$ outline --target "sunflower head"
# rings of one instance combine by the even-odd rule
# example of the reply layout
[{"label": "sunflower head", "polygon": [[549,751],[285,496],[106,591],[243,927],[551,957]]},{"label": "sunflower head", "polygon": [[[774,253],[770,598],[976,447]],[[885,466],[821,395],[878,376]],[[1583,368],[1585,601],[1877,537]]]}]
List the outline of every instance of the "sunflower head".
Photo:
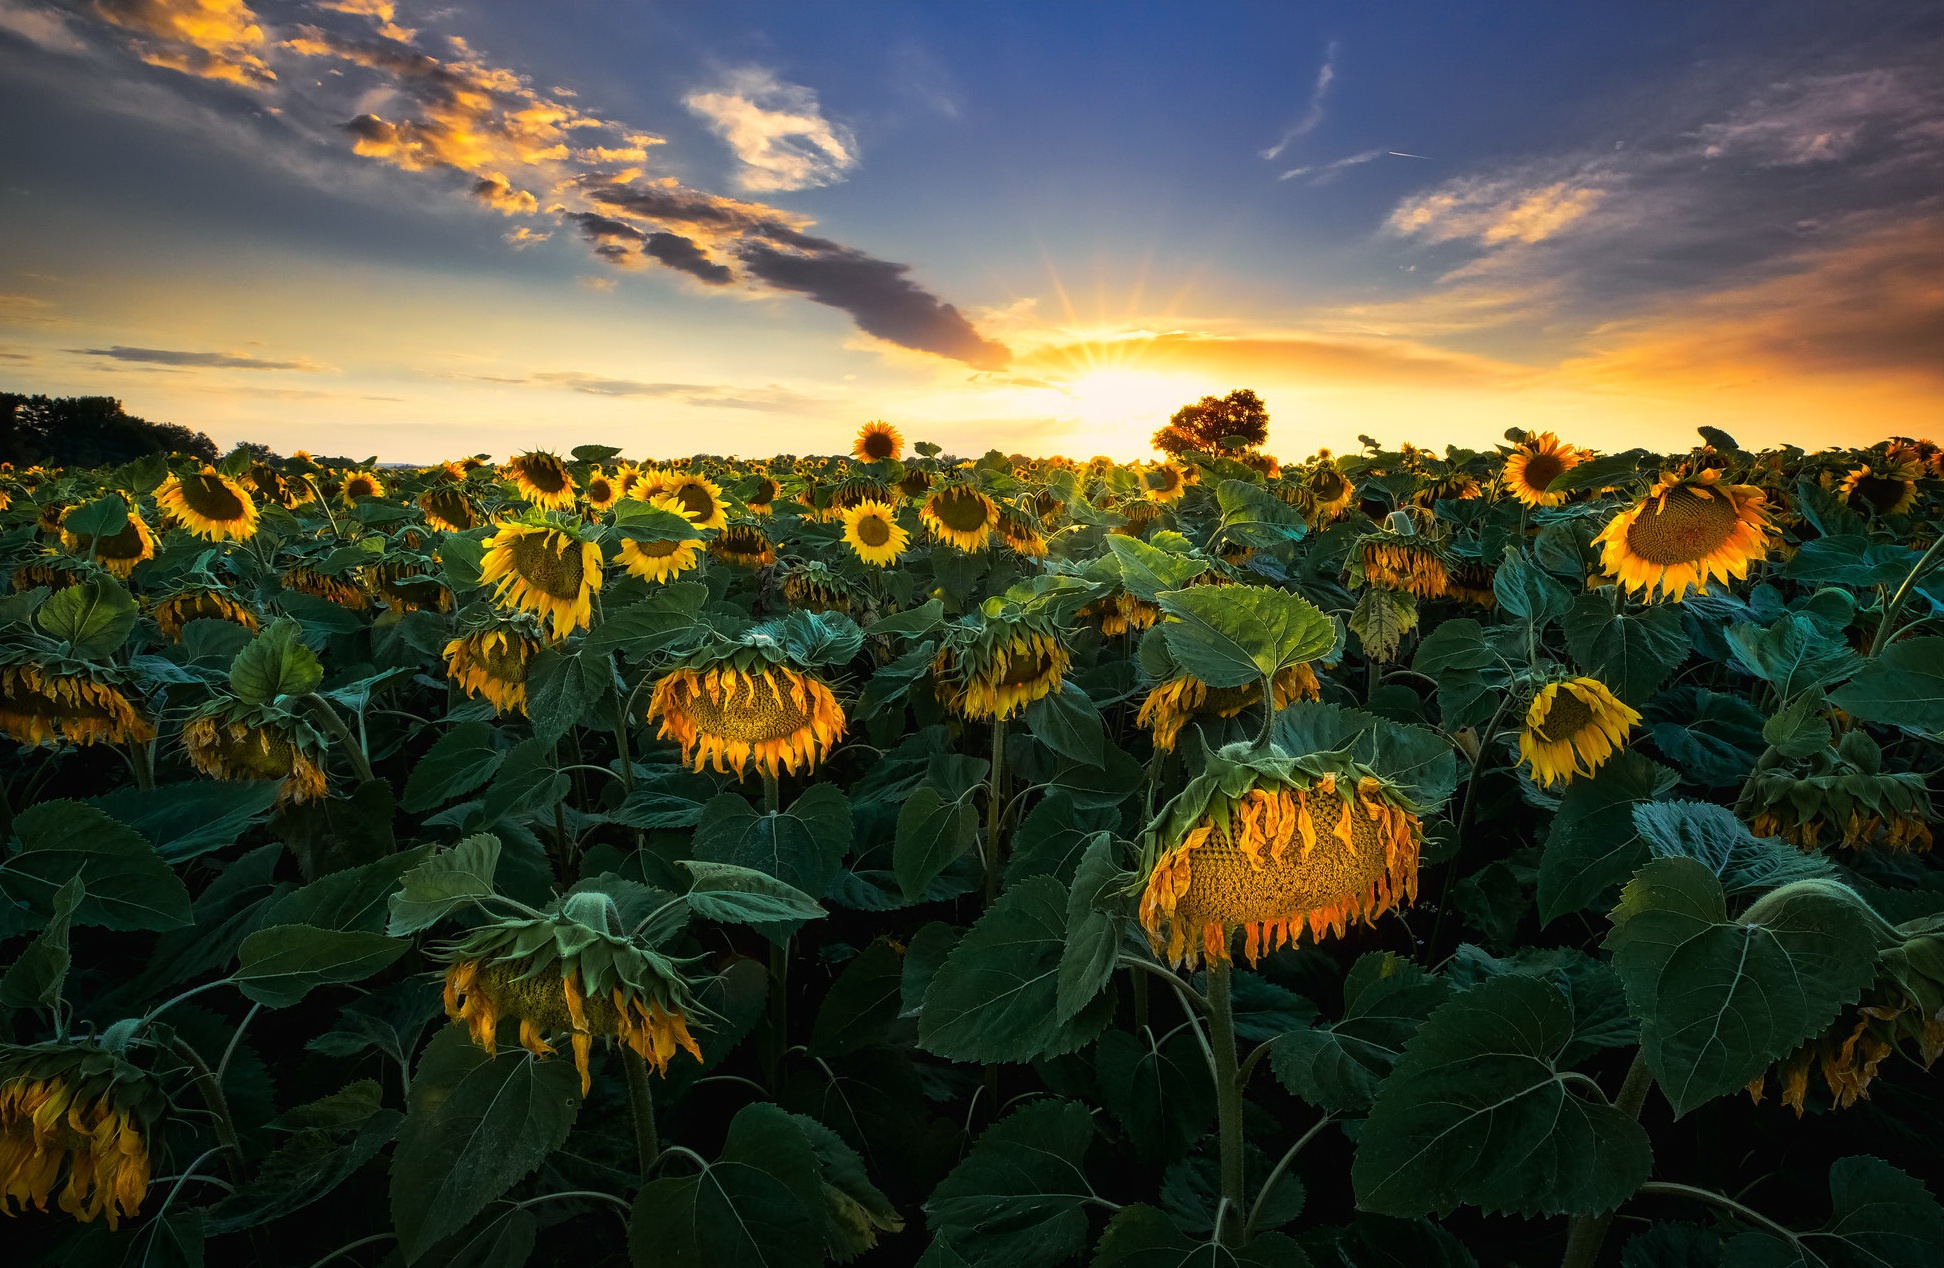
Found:
[{"label": "sunflower head", "polygon": [[1044,559],[1049,553],[1048,543],[1035,524],[1025,516],[1008,509],[1002,509],[995,526],[998,536],[1008,549],[1023,558],[1034,559]]},{"label": "sunflower head", "polygon": [[62,672],[30,661],[0,667],[0,731],[24,745],[37,745],[59,739],[83,746],[99,742],[144,743],[155,737],[155,729],[120,687],[87,671]]},{"label": "sunflower head", "polygon": [[392,610],[401,611],[425,610],[442,613],[451,612],[453,605],[453,595],[428,569],[428,565],[406,561],[393,561],[380,564],[372,570],[374,586]]},{"label": "sunflower head", "polygon": [[[1149,693],[1136,716],[1137,725],[1152,731],[1155,748],[1172,752],[1184,727],[1195,718],[1232,718],[1261,702],[1261,685],[1259,681],[1232,688],[1214,688],[1184,672],[1156,685]],[[1309,663],[1301,663],[1281,669],[1273,682],[1275,708],[1281,709],[1298,700],[1320,700],[1320,683]]]},{"label": "sunflower head", "polygon": [[183,476],[171,475],[154,491],[155,504],[195,535],[209,541],[243,540],[252,536],[257,528],[259,511],[250,494],[238,483],[206,465],[201,472]]},{"label": "sunflower head", "polygon": [[1640,722],[1640,713],[1618,700],[1604,684],[1591,677],[1574,677],[1546,684],[1536,693],[1527,710],[1519,738],[1520,759],[1530,765],[1533,779],[1542,787],[1568,783],[1576,776],[1590,776],[1626,744],[1629,731]]},{"label": "sunflower head", "polygon": [[495,599],[538,617],[558,640],[591,623],[592,595],[602,587],[602,559],[599,544],[582,536],[578,525],[530,519],[507,522],[487,543],[481,571],[482,583],[495,585]]},{"label": "sunflower head", "polygon": [[917,465],[907,465],[904,473],[898,482],[899,491],[906,500],[917,501],[922,499],[928,494],[935,482],[935,478],[930,470]]},{"label": "sunflower head", "polygon": [[567,1039],[586,1094],[591,1085],[590,1056],[596,1038],[623,1045],[666,1075],[669,1061],[680,1051],[700,1061],[702,1054],[688,1027],[704,1018],[678,963],[622,934],[611,901],[601,893],[571,895],[558,912],[537,918],[496,920],[475,928],[436,952],[447,964],[444,999],[448,1018],[465,1028],[475,1045],[496,1052],[502,1022],[517,1023],[517,1043],[542,1059],[555,1055],[557,1039]]},{"label": "sunflower head", "polygon": [[76,503],[67,499],[50,499],[37,504],[36,528],[39,532],[51,535],[59,535],[62,531],[62,522],[68,512]]},{"label": "sunflower head", "polygon": [[439,484],[420,495],[418,504],[427,521],[432,527],[448,532],[465,532],[481,524],[480,517],[463,490],[463,484]]},{"label": "sunflower head", "polygon": [[896,461],[902,457],[903,439],[896,426],[881,420],[874,420],[863,425],[857,437],[853,451],[855,457],[863,462]]},{"label": "sunflower head", "polygon": [[44,586],[51,591],[57,591],[82,581],[82,572],[69,557],[53,555],[43,555],[15,570],[11,578],[11,586],[17,593]]},{"label": "sunflower head", "polygon": [[744,506],[752,515],[765,516],[773,514],[775,501],[781,495],[781,487],[777,480],[767,474],[759,474],[754,479],[754,489],[744,500]]},{"label": "sunflower head", "polygon": [[604,512],[612,507],[625,493],[617,477],[608,474],[601,467],[597,466],[589,473],[583,493],[583,497],[589,509],[596,512]]},{"label": "sunflower head", "polygon": [[206,619],[229,621],[254,632],[258,627],[258,617],[230,592],[210,586],[195,586],[172,594],[156,602],[151,609],[151,614],[165,635],[175,642],[181,642],[185,627],[192,621]]},{"label": "sunflower head", "polygon": [[1750,565],[1768,554],[1772,532],[1764,492],[1752,486],[1723,484],[1711,468],[1689,478],[1664,473],[1655,487],[1636,504],[1617,513],[1595,541],[1602,547],[1603,567],[1624,589],[1641,592],[1643,598],[1682,600],[1691,586],[1704,594],[1710,581],[1745,578]]},{"label": "sunflower head", "polygon": [[1918,494],[1917,480],[1925,476],[1925,469],[1919,461],[1888,456],[1861,465],[1845,474],[1840,485],[1840,495],[1850,510],[1885,517],[1905,514],[1916,502]]},{"label": "sunflower head", "polygon": [[1142,475],[1146,496],[1157,503],[1168,503],[1180,499],[1184,494],[1187,481],[1181,467],[1170,461],[1164,461],[1148,468]]},{"label": "sunflower head", "polygon": [[355,471],[346,475],[342,485],[341,496],[346,505],[355,505],[360,498],[381,498],[385,496],[385,489],[383,483],[375,473],[370,471]]},{"label": "sunflower head", "polygon": [[1505,458],[1503,477],[1505,485],[1515,499],[1529,506],[1547,507],[1559,505],[1567,494],[1548,492],[1548,486],[1563,473],[1582,462],[1587,455],[1573,446],[1560,442],[1554,433],[1527,433],[1526,439]]},{"label": "sunflower head", "polygon": [[1848,730],[1831,746],[1800,760],[1764,758],[1747,781],[1735,809],[1757,835],[1784,838],[1807,852],[1831,846],[1857,850],[1928,851],[1932,845],[1933,807],[1924,775],[1916,772],[1883,770],[1879,746],[1861,730]]},{"label": "sunflower head", "polygon": [[698,528],[720,530],[727,526],[726,510],[720,486],[703,475],[683,472],[662,473],[655,483],[660,486],[650,491],[638,490],[634,496],[652,499],[660,495],[671,496],[682,505]]},{"label": "sunflower head", "polygon": [[1355,501],[1355,486],[1338,468],[1333,460],[1326,453],[1320,457],[1316,464],[1299,477],[1299,487],[1306,507],[1319,523],[1335,519]]},{"label": "sunflower head", "polygon": [[320,745],[307,726],[279,720],[243,720],[220,708],[191,717],[183,726],[183,747],[192,765],[203,774],[217,780],[279,780],[278,804],[298,803],[326,796],[327,786]]},{"label": "sunflower head", "polygon": [[1449,571],[1445,554],[1430,537],[1414,532],[1388,528],[1358,538],[1347,569],[1353,584],[1380,586],[1409,593],[1420,598],[1437,598],[1445,595],[1449,587]]},{"label": "sunflower head", "polygon": [[1042,616],[1001,616],[989,611],[980,620],[950,628],[933,661],[933,687],[942,705],[955,714],[973,720],[1004,720],[1021,713],[1031,702],[1061,691],[1072,658],[1058,629]]},{"label": "sunflower head", "polygon": [[709,543],[708,552],[720,561],[740,568],[757,569],[767,567],[776,562],[775,545],[763,531],[749,524],[736,524],[728,527],[715,539]]},{"label": "sunflower head", "polygon": [[369,598],[362,587],[362,569],[354,568],[335,574],[328,574],[306,566],[295,566],[280,574],[280,583],[284,589],[311,595],[352,611],[364,611],[369,605]]},{"label": "sunflower head", "polygon": [[576,493],[572,477],[565,462],[557,455],[544,451],[530,451],[513,456],[502,469],[503,475],[530,505],[546,510],[567,510],[575,504]]},{"label": "sunflower head", "polygon": [[1459,557],[1453,560],[1448,568],[1447,596],[1458,601],[1489,609],[1496,606],[1497,600],[1494,585],[1496,566],[1479,559]]},{"label": "sunflower head", "polygon": [[1193,966],[1203,957],[1228,962],[1233,932],[1246,931],[1245,955],[1252,960],[1294,940],[1305,927],[1316,939],[1328,932],[1340,936],[1352,920],[1368,921],[1415,896],[1422,829],[1415,808],[1398,788],[1336,752],[1294,760],[1274,747],[1262,751],[1234,744],[1215,755],[1157,822],[1152,832],[1139,911],[1141,923],[1158,955]]},{"label": "sunflower head", "polygon": [[656,682],[647,711],[648,721],[661,720],[660,736],[679,743],[683,760],[699,772],[707,764],[720,773],[733,770],[740,780],[750,764],[774,778],[782,770],[810,772],[842,738],[846,728],[845,716],[829,686],[813,674],[747,655],[734,655],[676,668]]},{"label": "sunflower head", "polygon": [[81,1223],[103,1218],[111,1229],[139,1212],[150,1184],[149,1144],[167,1106],[166,1094],[150,1075],[93,1042],[54,1042],[31,1045],[0,1044],[0,1212],[12,1215],[30,1207],[45,1213],[53,1196],[59,1209]]},{"label": "sunflower head", "polygon": [[540,649],[540,642],[508,624],[497,624],[461,635],[447,643],[444,652],[448,677],[469,695],[488,700],[498,713],[525,713],[527,701],[526,684],[528,663]]},{"label": "sunflower head", "polygon": [[939,486],[925,499],[919,517],[934,538],[967,552],[982,550],[996,525],[998,517],[997,507],[985,494],[970,484],[955,482]]},{"label": "sunflower head", "polygon": [[794,565],[783,579],[782,589],[784,596],[793,609],[815,613],[834,612],[849,614],[852,608],[852,599],[848,586],[824,564],[812,561]]},{"label": "sunflower head", "polygon": [[84,558],[92,557],[94,561],[119,578],[128,578],[137,564],[155,557],[155,537],[136,508],[129,507],[125,526],[116,533],[98,538],[70,531],[64,524],[61,531],[62,548],[69,553]]},{"label": "sunflower head", "polygon": [[[629,574],[651,582],[664,582],[693,569],[699,564],[705,544],[704,538],[698,536],[688,538],[647,541],[624,538],[617,557]],[[693,523],[694,513],[673,497],[662,495],[652,500],[653,505],[676,514]]]},{"label": "sunflower head", "polygon": [[895,563],[909,545],[909,533],[895,519],[893,506],[888,501],[863,501],[845,510],[843,517],[843,540],[863,563],[883,568]]}]

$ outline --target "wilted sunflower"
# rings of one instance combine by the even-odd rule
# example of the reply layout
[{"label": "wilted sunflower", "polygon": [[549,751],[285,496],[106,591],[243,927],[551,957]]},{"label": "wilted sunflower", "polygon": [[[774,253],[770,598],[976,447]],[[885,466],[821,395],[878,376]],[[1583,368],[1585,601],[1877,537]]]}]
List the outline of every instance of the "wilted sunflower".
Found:
[{"label": "wilted sunflower", "polygon": [[1887,458],[1871,463],[1865,463],[1845,474],[1840,485],[1840,494],[1849,509],[1886,517],[1905,513],[1916,503],[1918,491],[1916,481],[1925,474],[1919,462]]},{"label": "wilted sunflower", "polygon": [[870,462],[901,459],[903,447],[903,438],[895,426],[880,419],[863,424],[855,443],[853,453],[859,461]]},{"label": "wilted sunflower", "polygon": [[[630,575],[652,582],[664,582],[692,569],[700,562],[705,540],[698,536],[676,540],[641,541],[623,539],[617,558]],[[675,499],[664,495],[653,500],[653,504],[693,522],[693,514]]]},{"label": "wilted sunflower", "polygon": [[1186,480],[1182,469],[1174,463],[1164,461],[1148,468],[1143,475],[1146,496],[1156,502],[1167,503],[1180,499],[1185,492]]},{"label": "wilted sunflower", "polygon": [[341,497],[346,505],[355,505],[360,498],[384,498],[385,492],[384,485],[374,471],[355,471],[346,475],[341,490]]},{"label": "wilted sunflower", "polygon": [[1351,570],[1353,579],[1409,593],[1420,598],[1436,598],[1445,595],[1449,586],[1449,573],[1444,556],[1431,539],[1421,534],[1396,532],[1388,529],[1358,538]]},{"label": "wilted sunflower", "polygon": [[1496,568],[1482,560],[1469,558],[1457,558],[1448,566],[1447,597],[1487,609],[1496,607],[1497,601],[1494,583]]},{"label": "wilted sunflower", "polygon": [[327,795],[327,777],[313,737],[300,725],[233,718],[221,709],[191,717],[184,725],[182,735],[185,751],[195,769],[214,780],[279,780],[278,804],[299,803]]},{"label": "wilted sunflower", "polygon": [[137,564],[155,557],[155,537],[136,508],[129,507],[125,526],[116,533],[97,539],[70,531],[64,524],[61,531],[62,548],[75,556],[86,558],[92,554],[94,561],[118,577],[128,578]]},{"label": "wilted sunflower", "polygon": [[1552,481],[1584,460],[1587,455],[1573,446],[1560,442],[1553,432],[1529,434],[1526,440],[1505,457],[1503,476],[1505,486],[1517,500],[1529,506],[1548,507],[1559,505],[1568,495],[1563,492],[1555,493],[1547,491]]},{"label": "wilted sunflower", "polygon": [[100,742],[145,743],[155,737],[155,730],[121,688],[83,672],[59,673],[31,661],[0,667],[0,731],[24,745],[36,745],[60,738],[81,746]]},{"label": "wilted sunflower", "polygon": [[648,721],[661,719],[660,738],[673,738],[681,747],[683,760],[699,772],[707,764],[719,772],[734,771],[740,780],[749,764],[774,777],[782,770],[810,772],[841,739],[847,727],[843,712],[830,688],[818,678],[785,665],[754,662],[741,668],[731,659],[710,664],[678,667],[656,682],[647,711]]},{"label": "wilted sunflower", "polygon": [[1589,776],[1624,746],[1631,728],[1640,722],[1640,713],[1618,700],[1604,684],[1590,677],[1577,677],[1546,684],[1533,696],[1518,738],[1521,760],[1530,764],[1534,780],[1542,787],[1568,783],[1576,776]]},{"label": "wilted sunflower", "polygon": [[1162,516],[1160,505],[1144,500],[1131,500],[1123,503],[1117,508],[1126,520],[1126,524],[1113,530],[1119,534],[1138,538]]},{"label": "wilted sunflower", "polygon": [[1007,548],[1023,558],[1034,559],[1045,558],[1049,552],[1048,543],[1035,526],[1025,518],[1008,510],[1002,510],[996,525],[996,531]]},{"label": "wilted sunflower", "polygon": [[782,583],[783,594],[792,608],[815,613],[834,612],[849,614],[852,607],[851,595],[838,577],[820,562],[809,562],[792,567]]},{"label": "wilted sunflower", "polygon": [[239,484],[206,465],[201,472],[181,477],[170,474],[154,492],[156,505],[195,535],[209,541],[246,540],[256,532],[259,514],[254,500]]},{"label": "wilted sunflower", "polygon": [[571,474],[563,460],[556,455],[543,451],[529,451],[513,456],[502,469],[503,476],[510,481],[529,504],[547,510],[566,510],[574,505],[576,494]]},{"label": "wilted sunflower", "polygon": [[1056,630],[1038,618],[1016,620],[993,619],[968,637],[945,639],[932,665],[934,692],[949,710],[967,719],[1004,720],[1022,712],[1031,702],[1060,691],[1072,658]]},{"label": "wilted sunflower", "polygon": [[1422,828],[1409,802],[1395,786],[1333,754],[1294,761],[1273,748],[1261,753],[1236,744],[1213,756],[1157,824],[1157,838],[1140,902],[1140,920],[1157,954],[1192,967],[1203,958],[1227,963],[1232,933],[1246,930],[1244,953],[1251,961],[1295,940],[1306,926],[1315,939],[1327,932],[1340,936],[1352,920],[1368,921],[1415,896]]},{"label": "wilted sunflower", "polygon": [[1423,489],[1411,499],[1415,504],[1430,508],[1438,501],[1466,501],[1480,498],[1483,492],[1480,482],[1476,477],[1461,471],[1430,479]]},{"label": "wilted sunflower", "polygon": [[69,557],[48,555],[40,557],[16,569],[11,578],[12,587],[17,593],[43,586],[55,592],[78,583],[82,578],[82,572]]},{"label": "wilted sunflower", "polygon": [[894,519],[894,509],[888,502],[861,502],[847,510],[843,517],[843,539],[861,561],[867,564],[882,567],[894,564],[909,544],[909,533]]},{"label": "wilted sunflower", "polygon": [[369,598],[361,587],[361,570],[354,568],[337,575],[329,575],[308,567],[299,566],[290,568],[279,577],[284,589],[311,595],[352,611],[364,611],[369,605]]},{"label": "wilted sunflower", "polygon": [[1087,604],[1076,613],[1076,619],[1097,619],[1102,637],[1112,637],[1132,631],[1150,628],[1159,620],[1161,613],[1158,605],[1128,592],[1122,591]]},{"label": "wilted sunflower", "polygon": [[[1232,719],[1261,701],[1260,681],[1233,688],[1213,688],[1186,673],[1159,683],[1149,693],[1136,716],[1137,725],[1152,730],[1154,747],[1163,751],[1172,751],[1184,726],[1198,715]],[[1307,662],[1285,667],[1274,679],[1274,703],[1278,710],[1297,700],[1320,700],[1320,682]]]},{"label": "wilted sunflower", "polygon": [[920,512],[921,520],[934,538],[969,553],[982,550],[999,517],[994,503],[982,492],[968,484],[952,483],[937,488],[923,503]]},{"label": "wilted sunflower", "polygon": [[928,469],[913,465],[908,465],[904,474],[898,482],[899,491],[906,500],[917,501],[925,497],[935,483],[935,478]]},{"label": "wilted sunflower", "polygon": [[590,1054],[596,1036],[618,1041],[665,1076],[669,1060],[680,1050],[701,1061],[701,1050],[689,1031],[689,1021],[702,1015],[676,962],[623,936],[610,900],[601,893],[570,895],[560,913],[537,918],[497,920],[473,929],[438,952],[447,961],[444,1000],[447,1017],[466,1027],[472,1042],[488,1052],[497,1052],[500,1022],[517,1021],[519,1045],[542,1059],[556,1052],[548,1036],[567,1036],[585,1096],[591,1086]]},{"label": "wilted sunflower", "polygon": [[1659,484],[1637,504],[1619,512],[1595,540],[1603,549],[1603,567],[1624,589],[1641,591],[1643,599],[1670,598],[1679,603],[1690,586],[1705,594],[1709,581],[1744,578],[1751,563],[1766,557],[1771,531],[1763,492],[1753,486],[1720,484],[1712,468],[1686,480],[1672,473],[1662,473]]},{"label": "wilted sunflower", "polygon": [[442,613],[451,612],[454,600],[451,591],[428,571],[429,565],[398,561],[380,564],[373,571],[375,588],[393,610],[400,611],[424,610]]},{"label": "wilted sunflower", "polygon": [[515,521],[507,523],[487,542],[481,572],[481,584],[495,584],[495,600],[510,603],[547,623],[555,640],[591,623],[592,595],[602,587],[602,560],[599,546],[566,529],[548,524]]},{"label": "wilted sunflower", "polygon": [[739,567],[754,569],[768,567],[776,562],[774,543],[760,530],[752,526],[740,524],[730,526],[709,543],[709,553],[722,562]]},{"label": "wilted sunflower", "polygon": [[624,492],[615,478],[608,475],[597,465],[589,474],[583,494],[587,507],[595,512],[604,512],[609,509],[620,499]]},{"label": "wilted sunflower", "polygon": [[36,527],[39,532],[51,535],[59,535],[62,530],[62,522],[68,512],[76,503],[66,499],[51,499],[37,505]]},{"label": "wilted sunflower", "polygon": [[104,1217],[110,1229],[138,1213],[150,1183],[149,1141],[166,1106],[166,1096],[151,1077],[117,1056],[90,1043],[46,1043],[29,1046],[0,1045],[0,1212],[12,1215],[31,1206],[42,1212],[65,1174],[57,1206],[81,1223]]},{"label": "wilted sunflower", "polygon": [[1766,754],[1744,785],[1736,810],[1758,836],[1779,836],[1807,852],[1830,846],[1852,849],[1930,850],[1933,809],[1924,774],[1882,770],[1880,749],[1861,731],[1845,734],[1835,747],[1802,761],[1788,761]]},{"label": "wilted sunflower", "polygon": [[755,479],[756,487],[744,501],[745,508],[753,515],[764,516],[773,514],[775,501],[781,492],[781,487],[775,479],[767,475],[758,475]]},{"label": "wilted sunflower", "polygon": [[720,530],[728,525],[721,488],[714,482],[699,474],[674,472],[662,474],[657,483],[661,486],[652,493],[636,492],[636,497],[651,497],[661,494],[675,497],[690,514],[697,528]]},{"label": "wilted sunflower", "polygon": [[442,484],[420,494],[418,505],[432,527],[449,532],[464,532],[478,526],[482,521],[460,485]]},{"label": "wilted sunflower", "polygon": [[156,602],[150,612],[160,629],[173,641],[181,642],[185,627],[192,621],[203,619],[228,621],[253,631],[259,627],[256,615],[228,592],[206,585],[177,592]]},{"label": "wilted sunflower", "polygon": [[1309,510],[1319,523],[1334,520],[1355,501],[1355,486],[1325,453],[1318,463],[1301,478],[1301,486]]},{"label": "wilted sunflower", "polygon": [[492,703],[497,713],[525,713],[527,704],[526,679],[529,661],[541,648],[537,641],[504,624],[464,634],[447,642],[444,651],[448,677],[469,695],[480,697]]}]

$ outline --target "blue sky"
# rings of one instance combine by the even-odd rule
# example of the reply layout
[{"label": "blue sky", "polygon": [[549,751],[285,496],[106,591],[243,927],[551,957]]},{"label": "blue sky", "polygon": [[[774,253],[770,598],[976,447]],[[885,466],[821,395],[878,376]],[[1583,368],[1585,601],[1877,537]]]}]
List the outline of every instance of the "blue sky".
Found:
[{"label": "blue sky", "polygon": [[244,0],[0,1],[0,383],[16,390],[117,394],[135,411],[236,439],[405,460],[599,440],[642,454],[840,450],[862,420],[882,416],[953,448],[1137,455],[1170,411],[1204,393],[1256,387],[1272,407],[1271,448],[1292,457],[1368,435],[1484,445],[1510,425],[1556,429],[1585,445],[1681,445],[1704,422],[1756,443],[1842,444],[1925,430],[1944,402],[1944,25],[1930,4],[1047,4],[249,3]]}]

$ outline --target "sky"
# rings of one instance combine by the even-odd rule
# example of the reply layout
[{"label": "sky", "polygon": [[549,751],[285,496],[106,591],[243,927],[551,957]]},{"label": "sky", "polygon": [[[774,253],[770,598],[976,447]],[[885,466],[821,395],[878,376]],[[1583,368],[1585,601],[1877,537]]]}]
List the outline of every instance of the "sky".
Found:
[{"label": "sky", "polygon": [[401,462],[602,442],[639,457],[841,452],[873,417],[951,451],[1154,457],[1148,438],[1181,405],[1246,386],[1270,407],[1269,450],[1287,459],[1376,439],[1485,448],[1515,426],[1603,449],[1686,449],[1703,423],[1751,445],[1864,445],[1889,435],[1944,436],[1944,9],[1928,0],[1275,3],[751,3],[740,0],[0,0],[0,390],[118,396],[131,412],[238,441]]}]

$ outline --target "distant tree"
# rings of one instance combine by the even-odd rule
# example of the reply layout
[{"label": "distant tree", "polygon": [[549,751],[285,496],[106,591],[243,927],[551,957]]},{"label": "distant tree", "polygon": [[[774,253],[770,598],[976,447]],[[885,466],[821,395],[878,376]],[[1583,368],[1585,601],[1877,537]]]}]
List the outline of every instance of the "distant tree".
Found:
[{"label": "distant tree", "polygon": [[155,423],[127,413],[119,400],[109,397],[57,397],[0,393],[0,460],[22,467],[29,465],[89,467],[116,466],[149,453],[181,453],[214,462],[219,455],[216,445],[204,434],[176,424]]},{"label": "distant tree", "polygon": [[1269,416],[1265,405],[1253,390],[1238,389],[1221,398],[1206,395],[1197,403],[1182,407],[1171,418],[1169,424],[1154,435],[1152,443],[1164,452],[1178,456],[1186,452],[1237,455],[1256,448],[1266,441]]}]

